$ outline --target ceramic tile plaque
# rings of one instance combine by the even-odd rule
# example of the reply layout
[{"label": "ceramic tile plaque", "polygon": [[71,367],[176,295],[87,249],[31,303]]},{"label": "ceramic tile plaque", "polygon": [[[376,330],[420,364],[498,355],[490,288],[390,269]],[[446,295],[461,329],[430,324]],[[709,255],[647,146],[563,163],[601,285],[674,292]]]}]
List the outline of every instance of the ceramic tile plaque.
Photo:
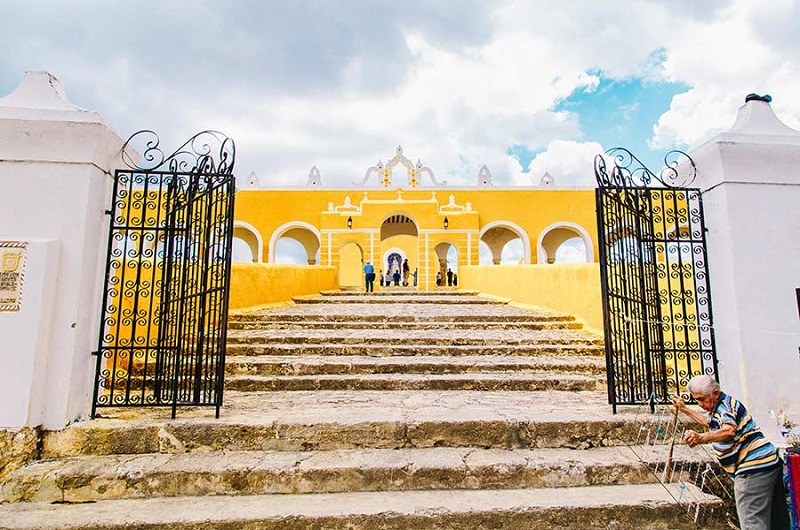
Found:
[{"label": "ceramic tile plaque", "polygon": [[0,312],[19,312],[24,281],[24,271],[28,242],[0,240]]}]

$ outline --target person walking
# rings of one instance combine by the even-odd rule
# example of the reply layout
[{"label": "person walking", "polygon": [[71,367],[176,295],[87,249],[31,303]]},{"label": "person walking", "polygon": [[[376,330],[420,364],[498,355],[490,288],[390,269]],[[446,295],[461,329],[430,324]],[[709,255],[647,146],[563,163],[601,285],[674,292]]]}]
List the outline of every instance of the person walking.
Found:
[{"label": "person walking", "polygon": [[447,279],[447,284],[448,286],[452,286],[453,284],[453,271],[449,268],[448,267],[446,275]]},{"label": "person walking", "polygon": [[366,292],[370,293],[374,292],[374,286],[375,276],[374,267],[369,260],[363,268],[365,275],[365,282]]},{"label": "person walking", "polygon": [[708,375],[699,375],[690,379],[687,386],[689,391],[700,407],[709,414],[705,415],[689,408],[680,396],[673,396],[672,401],[675,408],[696,422],[707,427],[708,432],[686,431],[683,438],[690,448],[700,444],[711,443],[721,465],[733,479],[737,512],[742,530],[790,530],[790,524],[785,502],[785,492],[783,482],[783,466],[776,449],[765,437],[741,402],[723,392],[715,379]]},{"label": "person walking", "polygon": [[408,259],[405,259],[402,265],[403,286],[408,286],[409,284],[408,282],[409,278],[410,270],[410,266],[408,262]]}]

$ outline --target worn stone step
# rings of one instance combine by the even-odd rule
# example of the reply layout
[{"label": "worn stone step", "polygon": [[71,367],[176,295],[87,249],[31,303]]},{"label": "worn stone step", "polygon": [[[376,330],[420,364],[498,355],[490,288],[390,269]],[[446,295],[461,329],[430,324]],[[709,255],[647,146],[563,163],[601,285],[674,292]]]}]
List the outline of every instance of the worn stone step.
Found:
[{"label": "worn stone step", "polygon": [[480,373],[458,374],[393,374],[332,374],[296,376],[268,376],[256,375],[227,377],[225,381],[226,390],[254,392],[265,391],[302,391],[325,390],[390,391],[417,390],[466,391],[534,391],[553,390],[572,391],[601,390],[606,387],[604,379],[595,376],[545,373]]},{"label": "worn stone step", "polygon": [[455,345],[478,345],[483,346],[506,345],[545,344],[599,345],[603,343],[600,337],[583,332],[560,330],[511,330],[382,330],[378,332],[372,329],[345,330],[341,329],[325,330],[308,328],[301,330],[238,330],[229,332],[227,340],[228,344],[255,344],[267,342],[271,344],[377,344],[428,345],[432,346]]},{"label": "worn stone step", "polygon": [[598,345],[550,344],[496,345],[481,346],[477,345],[438,345],[374,344],[273,344],[268,343],[256,344],[229,344],[226,351],[230,355],[290,355],[294,356],[307,355],[330,355],[387,357],[391,356],[463,356],[491,354],[501,356],[603,356],[604,349]]},{"label": "worn stone step", "polygon": [[347,374],[400,373],[435,374],[456,373],[543,371],[600,375],[605,375],[605,360],[597,357],[531,357],[487,355],[481,356],[460,356],[426,357],[404,356],[381,357],[341,356],[228,356],[226,360],[226,374],[231,375],[302,375]]},{"label": "worn stone step", "polygon": [[[497,312],[496,309],[509,309],[504,306],[493,308],[492,312],[466,311],[464,307],[444,305],[434,306],[409,306],[400,308],[393,306],[385,308],[383,312],[377,313],[364,306],[349,306],[343,305],[324,307],[314,305],[302,306],[294,306],[285,309],[262,312],[241,313],[229,316],[231,321],[258,322],[411,322],[429,323],[458,321],[464,323],[471,322],[511,323],[528,322],[534,323],[549,322],[571,322],[576,319],[568,315],[537,313],[520,313],[516,311]],[[430,311],[422,311],[422,309],[433,309]]]},{"label": "worn stone step", "polygon": [[406,304],[402,303],[381,305],[379,310],[364,304],[318,304],[303,304],[265,311],[236,313],[229,317],[233,321],[284,322],[288,321],[365,322],[527,322],[575,321],[574,316],[564,314],[527,311],[504,305],[498,305],[487,307],[466,306],[461,304]]},{"label": "worn stone step", "polygon": [[[369,296],[389,296],[401,298],[412,296],[416,297],[421,296],[431,296],[451,298],[452,297],[457,298],[452,302],[460,304],[459,298],[463,296],[477,296],[481,292],[474,290],[459,290],[461,289],[424,291],[413,287],[397,287],[391,286],[382,288],[376,284],[377,289],[374,293],[370,293]],[[320,296],[333,296],[337,297],[358,296],[365,296],[368,294],[363,291],[348,291],[326,290],[320,292]]]},{"label": "worn stone step", "polygon": [[523,330],[527,331],[536,330],[578,330],[583,328],[582,323],[575,321],[561,320],[521,322],[465,321],[441,321],[407,322],[389,320],[379,321],[370,321],[356,320],[352,321],[330,320],[326,321],[316,320],[284,320],[266,321],[237,319],[229,321],[228,330],[321,329],[354,329],[375,331],[376,330],[397,330],[401,331],[420,330]]},{"label": "worn stone step", "polygon": [[[84,456],[39,461],[13,473],[0,488],[0,502],[64,502],[73,503],[126,498],[173,497],[183,496],[280,494],[461,489],[498,489],[576,487],[619,484],[649,484],[657,481],[651,469],[666,460],[668,447],[663,445],[658,452],[641,448],[638,452],[626,447],[595,448],[586,450],[556,449],[511,450],[468,448],[374,449],[318,451],[235,451],[198,453]],[[672,462],[682,469],[698,469],[711,461],[707,453],[678,445]],[[646,451],[649,457],[643,461],[635,455]]]},{"label": "worn stone step", "polygon": [[[678,495],[657,484],[498,490],[445,490],[237,496],[208,496],[200,502],[194,497],[110,500],[87,504],[64,505],[45,503],[6,504],[0,507],[0,521],[8,530],[55,529],[107,530],[129,528],[184,530],[211,529],[307,530],[311,528],[330,530],[486,530],[493,529],[516,530],[581,530],[604,528],[619,530],[695,530],[698,526],[686,513],[686,508],[674,502]],[[681,494],[685,504],[690,496],[706,512],[721,504],[717,498],[702,493],[687,484]],[[707,528],[722,528],[721,523],[701,521]]]},{"label": "worn stone step", "polygon": [[[364,296],[354,296],[350,295],[340,296],[303,296],[293,297],[292,301],[299,304],[397,304],[399,297],[383,296],[364,293]],[[452,297],[438,295],[407,295],[402,297],[402,302],[406,304],[440,304],[452,301]],[[509,302],[506,300],[476,296],[466,296],[458,298],[458,305],[505,305]]]},{"label": "worn stone step", "polygon": [[181,410],[178,419],[170,419],[170,408],[150,408],[136,409],[110,408],[101,410],[102,418],[74,423],[64,430],[44,433],[42,451],[44,458],[86,454],[125,454],[198,450],[313,450],[371,448],[453,447],[516,448],[546,447],[577,448],[624,445],[632,439],[636,416],[624,410],[614,416],[607,404],[605,392],[575,392],[553,391],[530,392],[418,391],[335,391],[241,392],[227,391],[220,419],[215,419],[213,410],[202,408]]}]

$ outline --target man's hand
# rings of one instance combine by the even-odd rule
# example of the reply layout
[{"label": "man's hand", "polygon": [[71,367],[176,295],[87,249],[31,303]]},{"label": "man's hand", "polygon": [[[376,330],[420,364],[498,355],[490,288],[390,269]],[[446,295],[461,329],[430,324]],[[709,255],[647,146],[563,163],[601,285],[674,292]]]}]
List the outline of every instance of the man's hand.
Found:
[{"label": "man's hand", "polygon": [[697,432],[693,430],[687,430],[684,435],[684,440],[689,447],[694,447],[705,442],[703,434]]},{"label": "man's hand", "polygon": [[671,399],[674,406],[680,411],[685,411],[686,409],[686,404],[682,397],[676,394],[676,395],[671,396]]}]

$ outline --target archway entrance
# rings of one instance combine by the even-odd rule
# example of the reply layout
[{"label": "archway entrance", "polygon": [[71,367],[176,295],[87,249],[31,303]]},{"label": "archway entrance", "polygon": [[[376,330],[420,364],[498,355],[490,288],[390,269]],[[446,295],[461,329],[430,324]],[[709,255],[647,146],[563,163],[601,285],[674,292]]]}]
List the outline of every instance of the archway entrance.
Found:
[{"label": "archway entrance", "polygon": [[343,243],[340,250],[339,283],[341,287],[359,287],[363,285],[363,280],[364,252],[362,247],[357,242],[352,241]]},{"label": "archway entrance", "polygon": [[485,226],[481,232],[480,241],[490,253],[492,264],[513,263],[530,264],[531,256],[528,236],[524,229],[514,223],[506,221],[496,221]]},{"label": "archway entrance", "polygon": [[[391,275],[396,271],[401,274],[400,285],[411,287],[415,287],[414,274],[419,268],[419,258],[418,237],[419,231],[415,221],[405,213],[396,213],[389,216],[382,222],[380,235],[381,239],[381,246],[383,250],[382,268],[384,276]],[[404,273],[404,262],[408,260],[408,271]]]},{"label": "archway entrance", "polygon": [[435,285],[438,287],[452,286],[457,286],[458,278],[458,253],[457,248],[454,244],[447,242],[441,242],[435,248],[435,252],[438,264],[435,277]]},{"label": "archway entrance", "polygon": [[382,262],[382,268],[385,278],[388,276],[389,283],[386,285],[394,285],[394,274],[399,273],[399,279],[398,284],[403,285],[403,263],[407,258],[405,252],[401,249],[395,247],[389,249],[384,252],[384,256]]},{"label": "archway entrance", "polygon": [[[316,228],[306,223],[297,221],[284,224],[276,229],[270,240],[269,247],[269,263],[291,263],[315,265],[318,259],[320,248],[320,235]],[[278,245],[290,239],[295,244],[285,245]]]}]

